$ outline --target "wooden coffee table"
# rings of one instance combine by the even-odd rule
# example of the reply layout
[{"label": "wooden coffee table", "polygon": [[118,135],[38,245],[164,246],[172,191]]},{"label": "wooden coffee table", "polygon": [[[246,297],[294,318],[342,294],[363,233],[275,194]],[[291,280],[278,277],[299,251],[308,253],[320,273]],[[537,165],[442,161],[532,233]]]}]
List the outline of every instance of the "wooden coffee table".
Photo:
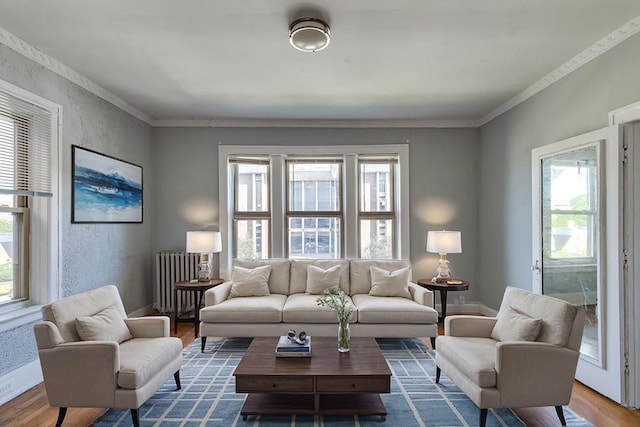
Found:
[{"label": "wooden coffee table", "polygon": [[244,421],[250,415],[379,415],[385,421],[387,412],[378,393],[390,393],[390,382],[391,372],[374,338],[352,338],[350,353],[340,353],[337,349],[337,339],[333,337],[318,337],[314,336],[312,340],[312,356],[308,358],[275,358],[275,348],[278,337],[255,337],[233,374],[236,384],[236,393],[249,393],[241,410]]}]

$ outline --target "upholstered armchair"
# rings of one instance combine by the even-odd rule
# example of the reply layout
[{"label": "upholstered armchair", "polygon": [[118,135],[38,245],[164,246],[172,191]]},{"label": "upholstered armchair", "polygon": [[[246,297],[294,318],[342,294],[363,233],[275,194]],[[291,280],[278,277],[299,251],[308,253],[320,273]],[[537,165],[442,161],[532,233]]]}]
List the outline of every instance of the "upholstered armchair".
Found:
[{"label": "upholstered armchair", "polygon": [[566,425],[562,409],[570,401],[584,324],[584,312],[582,308],[552,297],[535,294],[512,287],[507,287],[497,317],[463,316],[450,316],[445,319],[445,334],[436,338],[436,384],[440,379],[441,369],[480,409],[480,426],[485,426],[488,408],[502,408],[554,406],[562,425]]},{"label": "upholstered armchair", "polygon": [[43,321],[36,324],[34,328],[47,397],[50,405],[60,409],[56,426],[61,426],[68,407],[123,408],[130,409],[134,426],[139,426],[138,408],[151,396],[173,375],[178,389],[180,385],[179,371],[182,361],[182,343],[180,339],[169,337],[169,318],[164,316],[127,318],[117,287],[110,285],[57,301],[42,308]]}]

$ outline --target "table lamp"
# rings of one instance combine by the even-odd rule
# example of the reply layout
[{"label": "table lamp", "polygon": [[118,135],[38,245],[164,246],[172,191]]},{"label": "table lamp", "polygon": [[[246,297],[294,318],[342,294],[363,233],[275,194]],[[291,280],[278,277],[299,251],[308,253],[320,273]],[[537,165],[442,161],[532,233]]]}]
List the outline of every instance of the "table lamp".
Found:
[{"label": "table lamp", "polygon": [[199,253],[198,281],[208,281],[212,278],[211,275],[212,269],[211,262],[212,254],[215,253],[221,252],[222,248],[221,233],[214,231],[192,231],[187,232],[186,243],[186,253]]},{"label": "table lamp", "polygon": [[449,267],[450,263],[445,256],[449,253],[462,253],[461,240],[461,232],[457,231],[429,231],[427,237],[427,244],[426,251],[432,253],[438,253],[440,256],[437,269],[433,281],[437,281],[451,277],[451,271]]}]

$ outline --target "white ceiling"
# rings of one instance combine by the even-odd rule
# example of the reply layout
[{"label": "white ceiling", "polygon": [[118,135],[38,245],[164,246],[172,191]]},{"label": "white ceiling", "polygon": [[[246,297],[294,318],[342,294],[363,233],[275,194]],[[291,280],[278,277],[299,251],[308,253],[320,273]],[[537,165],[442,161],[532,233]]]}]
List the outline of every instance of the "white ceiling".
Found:
[{"label": "white ceiling", "polygon": [[[327,0],[317,1],[318,6],[287,0],[231,0],[227,1],[167,0],[0,0],[0,27],[75,70],[155,121],[189,119],[228,121],[276,120],[395,121],[477,123],[499,110],[501,106],[558,67],[640,15],[639,0]],[[331,46],[319,53],[302,53],[288,44],[288,25],[294,18],[309,14],[326,19],[332,30]]]}]

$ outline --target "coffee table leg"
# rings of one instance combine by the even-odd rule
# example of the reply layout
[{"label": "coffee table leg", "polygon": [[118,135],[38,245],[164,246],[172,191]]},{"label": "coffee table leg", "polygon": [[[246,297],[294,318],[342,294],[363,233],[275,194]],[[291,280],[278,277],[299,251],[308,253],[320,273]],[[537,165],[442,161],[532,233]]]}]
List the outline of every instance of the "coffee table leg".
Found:
[{"label": "coffee table leg", "polygon": [[320,394],[316,393],[315,395],[314,393],[314,409],[315,411],[319,411],[320,407]]}]

